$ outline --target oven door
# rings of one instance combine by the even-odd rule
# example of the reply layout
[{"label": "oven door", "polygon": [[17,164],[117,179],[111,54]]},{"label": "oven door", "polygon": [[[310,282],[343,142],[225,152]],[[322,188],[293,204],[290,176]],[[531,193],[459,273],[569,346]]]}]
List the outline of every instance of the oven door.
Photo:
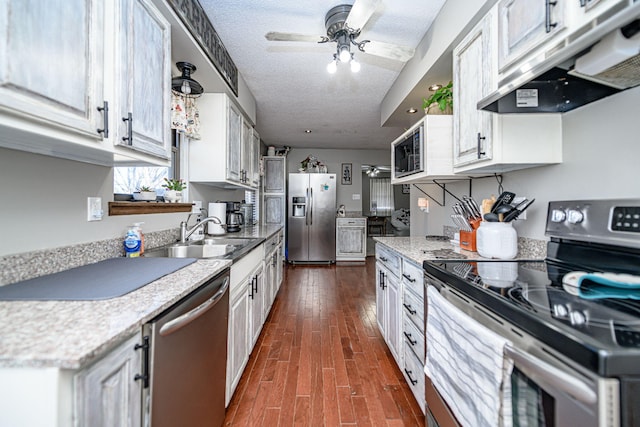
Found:
[{"label": "oven door", "polygon": [[[476,321],[512,342],[511,346],[505,347],[505,355],[515,363],[510,378],[511,396],[505,396],[505,404],[510,407],[512,423],[504,422],[504,426],[551,427],[576,426],[585,427],[616,427],[620,425],[620,414],[619,383],[617,379],[601,378],[591,373],[580,371],[564,357],[515,326],[474,303],[456,290],[426,275],[427,283],[435,285],[446,299]],[[444,403],[443,399],[427,378],[426,399],[434,424],[441,427],[458,425],[449,408]],[[508,407],[504,415],[509,413]]]}]

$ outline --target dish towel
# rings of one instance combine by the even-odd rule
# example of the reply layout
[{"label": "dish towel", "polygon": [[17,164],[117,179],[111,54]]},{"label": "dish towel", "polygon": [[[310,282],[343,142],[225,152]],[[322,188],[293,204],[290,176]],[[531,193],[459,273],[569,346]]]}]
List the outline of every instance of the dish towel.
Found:
[{"label": "dish towel", "polygon": [[499,426],[510,427],[512,423],[511,403],[503,404],[511,401],[511,386],[510,377],[514,361],[504,356],[504,346],[512,344],[467,315],[444,298],[435,287],[429,286],[427,290],[428,306],[426,337],[427,350],[425,372],[448,405],[457,419],[463,426],[474,427],[489,426],[494,427]]}]

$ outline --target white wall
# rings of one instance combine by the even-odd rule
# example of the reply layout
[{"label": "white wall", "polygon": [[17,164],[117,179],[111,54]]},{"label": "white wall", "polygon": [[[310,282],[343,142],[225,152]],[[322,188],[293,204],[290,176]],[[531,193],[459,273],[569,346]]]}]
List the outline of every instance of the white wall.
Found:
[{"label": "white wall", "polygon": [[[337,206],[344,204],[347,211],[362,211],[362,206],[361,202],[362,194],[362,181],[361,164],[378,165],[389,165],[390,161],[390,150],[342,150],[309,148],[311,149],[292,149],[287,156],[287,173],[297,173],[300,163],[311,154],[326,165],[329,173],[335,173],[338,185],[337,192]],[[352,185],[341,185],[341,163],[352,163]],[[358,195],[361,198],[354,200],[354,195]]]},{"label": "white wall", "polygon": [[[504,174],[503,189],[537,200],[527,211],[527,220],[514,222],[520,236],[543,240],[548,201],[588,198],[640,198],[640,116],[637,109],[640,104],[640,86],[579,108],[563,115],[563,163]],[[450,219],[451,205],[456,202],[450,195],[446,196],[446,208],[441,208],[431,201],[429,215],[417,210],[417,198],[424,195],[412,187],[412,235],[441,234],[443,225],[453,225]],[[499,192],[494,178],[482,178],[472,182],[473,196],[478,202]],[[458,195],[468,194],[468,182],[447,185],[447,189]],[[433,185],[419,186],[440,200],[443,192]]]}]

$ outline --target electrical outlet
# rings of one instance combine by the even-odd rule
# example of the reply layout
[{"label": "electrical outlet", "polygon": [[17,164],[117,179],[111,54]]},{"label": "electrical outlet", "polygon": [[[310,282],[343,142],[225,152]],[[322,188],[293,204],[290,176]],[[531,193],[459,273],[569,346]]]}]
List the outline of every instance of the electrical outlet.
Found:
[{"label": "electrical outlet", "polygon": [[101,197],[87,197],[87,221],[99,221],[103,219],[104,212],[102,208],[102,202]]},{"label": "electrical outlet", "polygon": [[355,193],[357,194],[352,194],[352,200],[360,200],[361,197],[360,194]]},{"label": "electrical outlet", "polygon": [[[511,204],[511,205],[515,207],[516,206],[520,203],[527,199],[528,198],[523,196],[514,197],[514,198]],[[525,211],[520,214],[516,220],[526,220],[527,218],[527,211]]]}]

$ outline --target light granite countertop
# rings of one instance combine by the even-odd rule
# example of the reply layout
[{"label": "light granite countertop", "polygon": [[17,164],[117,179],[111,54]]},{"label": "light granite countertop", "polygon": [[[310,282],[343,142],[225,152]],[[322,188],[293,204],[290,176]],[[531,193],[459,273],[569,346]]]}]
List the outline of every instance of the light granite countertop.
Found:
[{"label": "light granite countertop", "polygon": [[[79,369],[89,364],[130,336],[144,324],[155,317],[232,264],[231,260],[200,259],[195,262],[123,296],[100,301],[0,301],[0,367],[21,367]],[[282,228],[281,226],[256,226],[244,229],[237,233],[230,233],[226,236],[269,238]],[[62,248],[61,254],[68,254],[69,248]]]}]

